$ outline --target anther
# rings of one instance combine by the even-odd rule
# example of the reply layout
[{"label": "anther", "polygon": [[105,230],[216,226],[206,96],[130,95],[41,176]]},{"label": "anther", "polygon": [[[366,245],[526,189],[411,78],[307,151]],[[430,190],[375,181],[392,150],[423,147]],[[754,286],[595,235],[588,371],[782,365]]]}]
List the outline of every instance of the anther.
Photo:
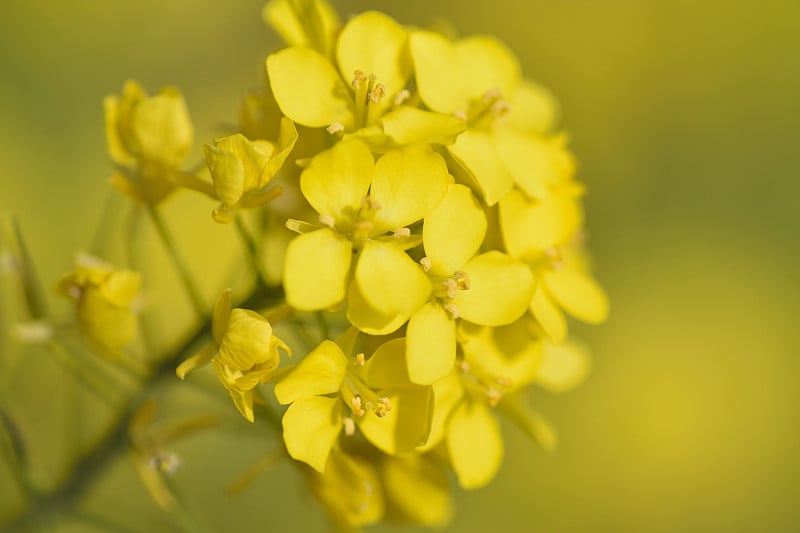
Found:
[{"label": "anther", "polygon": [[496,383],[500,386],[507,389],[512,387],[513,385],[513,380],[510,378],[503,376],[498,376],[496,379]]},{"label": "anther", "polygon": [[346,436],[350,436],[354,435],[355,431],[355,423],[352,417],[345,417],[343,420],[344,430]]},{"label": "anther", "polygon": [[380,83],[375,85],[372,91],[369,92],[368,98],[371,103],[377,103],[384,97],[386,93],[386,89],[384,85]]},{"label": "anther", "polygon": [[423,271],[427,273],[431,270],[432,266],[432,264],[431,260],[427,257],[423,257],[419,261]]},{"label": "anther", "polygon": [[455,305],[451,303],[446,303],[443,307],[450,317],[450,318],[454,320],[459,318],[459,314],[458,309]]},{"label": "anther", "polygon": [[360,353],[355,356],[355,360],[354,364],[357,366],[364,366],[365,364],[365,355],[364,353]]},{"label": "anther", "polygon": [[327,132],[330,134],[334,134],[343,132],[345,128],[343,124],[337,122],[330,124],[327,128]]},{"label": "anther", "polygon": [[448,278],[442,281],[442,285],[446,291],[446,295],[448,299],[453,299],[457,296],[458,284],[454,278]]},{"label": "anther", "polygon": [[353,414],[360,417],[364,416],[365,412],[362,406],[362,399],[360,395],[355,395],[351,400],[351,410]]},{"label": "anther", "polygon": [[379,210],[382,206],[380,202],[371,195],[367,195],[362,198],[362,208],[365,208],[369,210]]},{"label": "anther", "polygon": [[463,374],[468,374],[471,368],[471,364],[464,360],[458,364],[459,371],[460,370]]},{"label": "anther", "polygon": [[407,89],[403,89],[396,94],[393,102],[395,106],[400,106],[411,98],[411,93]]},{"label": "anther", "polygon": [[501,116],[505,114],[510,111],[510,107],[508,103],[504,100],[498,100],[492,104],[490,108],[492,114],[496,116]]},{"label": "anther", "polygon": [[462,120],[466,122],[468,121],[468,116],[466,112],[462,110],[458,110],[453,113],[454,117],[458,119]]},{"label": "anther", "polygon": [[469,276],[467,272],[462,271],[458,270],[459,271],[455,271],[453,277],[454,277],[458,287],[458,289],[464,290],[468,290],[471,286]]},{"label": "anther", "polygon": [[498,390],[492,387],[491,387],[486,390],[486,395],[488,403],[490,407],[494,407],[498,404],[502,397],[502,393]]},{"label": "anther", "polygon": [[398,228],[393,231],[393,236],[396,237],[408,237],[412,234],[411,233],[410,229],[406,227],[400,227],[402,228]]},{"label": "anther", "polygon": [[332,228],[333,228],[335,224],[335,220],[332,216],[323,214],[319,214],[318,219],[319,223],[327,227]]},{"label": "anther", "polygon": [[486,91],[482,96],[482,100],[486,103],[492,102],[501,98],[502,94],[501,90],[498,88],[494,88]]},{"label": "anther", "polygon": [[364,81],[366,81],[366,75],[359,69],[355,69],[352,81],[352,85],[354,89],[358,90],[361,86]]}]

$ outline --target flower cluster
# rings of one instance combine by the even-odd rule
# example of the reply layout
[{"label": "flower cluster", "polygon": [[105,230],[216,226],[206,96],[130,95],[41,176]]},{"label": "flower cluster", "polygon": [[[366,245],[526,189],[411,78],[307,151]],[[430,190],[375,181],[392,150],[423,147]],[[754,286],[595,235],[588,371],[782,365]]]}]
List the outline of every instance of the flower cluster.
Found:
[{"label": "flower cluster", "polygon": [[[262,14],[288,45],[266,57],[267,88],[246,95],[239,129],[203,144],[206,168],[197,175],[178,170],[192,143],[192,127],[181,96],[174,88],[149,98],[133,81],[105,103],[109,151],[119,170],[112,181],[123,192],[151,209],[176,188],[193,189],[219,202],[211,214],[218,223],[236,222],[257,279],[252,295],[288,311],[266,315],[233,306],[230,288],[221,295],[211,317],[211,344],[176,368],[179,377],[209,362],[243,418],[254,423],[259,408],[280,409],[282,449],[302,466],[314,494],[340,528],[355,528],[390,518],[426,525],[443,525],[453,513],[447,472],[453,471],[460,487],[473,490],[491,481],[502,464],[504,448],[498,416],[506,417],[547,450],[555,445],[555,431],[529,404],[527,392],[532,385],[558,394],[580,384],[589,369],[588,349],[569,336],[566,314],[593,325],[606,319],[609,301],[592,275],[583,237],[582,185],[575,179],[575,163],[564,133],[556,130],[557,104],[545,89],[523,76],[518,60],[501,41],[488,35],[454,39],[433,31],[408,27],[374,10],[342,22],[326,0],[270,0]],[[136,275],[84,260],[60,287],[76,300],[86,336],[107,350],[117,350],[136,333],[129,306],[140,282]],[[261,273],[264,265],[279,259],[280,287],[271,287]],[[280,367],[279,350],[304,356],[295,365]],[[320,325],[321,342],[308,341],[307,326],[313,320]],[[293,232],[291,239],[278,239],[275,220]],[[271,324],[287,318],[280,333],[288,344],[275,335]],[[209,314],[197,297],[198,315]]]}]

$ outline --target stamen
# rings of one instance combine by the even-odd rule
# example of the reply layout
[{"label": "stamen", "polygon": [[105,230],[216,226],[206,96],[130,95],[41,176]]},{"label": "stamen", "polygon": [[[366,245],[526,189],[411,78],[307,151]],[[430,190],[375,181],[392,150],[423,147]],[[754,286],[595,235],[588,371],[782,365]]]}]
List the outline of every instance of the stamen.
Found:
[{"label": "stamen", "polygon": [[502,94],[501,90],[498,88],[488,89],[482,96],[482,100],[486,103],[489,103],[498,99],[501,98]]},{"label": "stamen", "polygon": [[390,400],[386,397],[378,398],[378,404],[375,409],[374,412],[375,415],[380,418],[384,417],[390,410],[391,412],[392,406]]},{"label": "stamen", "polygon": [[396,237],[408,237],[412,234],[410,228],[404,227],[400,227],[402,228],[398,228],[393,231],[393,236]]},{"label": "stamen", "polygon": [[510,105],[504,100],[498,100],[491,105],[490,110],[493,115],[498,116],[506,115],[505,114],[510,111]]},{"label": "stamen", "polygon": [[396,94],[393,102],[396,107],[401,105],[411,98],[411,93],[407,89],[403,89]]},{"label": "stamen", "polygon": [[428,272],[432,269],[432,264],[431,260],[427,257],[422,257],[419,262],[424,272]]},{"label": "stamen", "polygon": [[488,403],[490,407],[495,407],[499,402],[502,398],[502,392],[495,388],[489,387],[486,391],[486,395]]},{"label": "stamen", "polygon": [[343,420],[344,430],[346,436],[350,436],[354,435],[355,431],[355,423],[352,417],[345,417]]},{"label": "stamen", "polygon": [[463,271],[459,270],[455,271],[453,276],[457,284],[458,289],[464,290],[468,290],[471,286],[469,277],[468,273]]},{"label": "stamen", "polygon": [[498,376],[496,379],[497,384],[502,387],[507,389],[512,387],[513,385],[513,381],[512,379],[505,376]]},{"label": "stamen", "polygon": [[455,305],[451,303],[446,303],[443,307],[450,317],[450,318],[454,320],[459,318],[459,314],[458,309]]},{"label": "stamen", "polygon": [[464,121],[465,122],[469,121],[468,120],[468,116],[466,112],[462,110],[458,110],[453,113],[454,117]]},{"label": "stamen", "polygon": [[362,399],[360,395],[355,395],[351,400],[351,410],[353,414],[359,417],[363,417],[365,413],[364,409],[362,407]]},{"label": "stamen", "polygon": [[386,93],[386,89],[384,85],[378,82],[373,89],[369,92],[368,97],[370,103],[378,103],[384,97]]},{"label": "stamen", "polygon": [[323,225],[330,228],[333,228],[335,224],[335,220],[332,216],[323,214],[318,215],[318,221]]},{"label": "stamen", "polygon": [[362,200],[362,208],[370,210],[378,210],[382,208],[382,206],[379,201],[370,195],[365,195]]},{"label": "stamen", "polygon": [[446,297],[449,299],[453,299],[457,296],[458,284],[454,278],[448,278],[441,282],[446,292]]},{"label": "stamen", "polygon": [[362,86],[362,85],[367,79],[365,73],[359,69],[355,69],[352,81],[352,85],[355,90],[359,90]]},{"label": "stamen", "polygon": [[357,366],[365,366],[365,355],[364,353],[360,353],[355,356],[355,363],[353,363]]},{"label": "stamen", "polygon": [[343,124],[336,122],[338,123],[333,123],[328,126],[326,131],[330,134],[335,134],[343,132],[345,128]]},{"label": "stamen", "polygon": [[463,373],[466,374],[470,372],[471,366],[466,360],[462,360],[458,365],[459,370]]}]

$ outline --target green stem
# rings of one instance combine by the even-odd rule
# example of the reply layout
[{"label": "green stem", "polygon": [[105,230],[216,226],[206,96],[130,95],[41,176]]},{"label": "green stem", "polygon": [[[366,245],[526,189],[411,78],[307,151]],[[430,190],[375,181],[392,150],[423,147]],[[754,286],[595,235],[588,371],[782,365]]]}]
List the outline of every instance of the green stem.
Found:
[{"label": "green stem", "polygon": [[261,272],[258,258],[259,256],[257,246],[246,226],[241,215],[238,214],[234,219],[236,228],[246,249],[251,266],[255,273],[258,283],[262,286],[266,286],[266,283]]},{"label": "green stem", "polygon": [[205,317],[208,311],[206,306],[203,302],[196,284],[183,258],[178,251],[176,244],[165,223],[155,206],[148,205],[147,208],[148,213],[178,273],[180,278],[196,312],[200,318]]},{"label": "green stem", "polygon": [[[62,482],[47,492],[39,494],[28,501],[27,507],[9,522],[4,525],[7,531],[27,531],[44,529],[62,514],[70,509],[92,486],[95,482],[117,457],[129,447],[128,431],[130,423],[142,402],[152,395],[158,386],[167,378],[175,379],[175,367],[194,352],[197,343],[210,334],[210,321],[206,323],[187,338],[180,348],[168,354],[157,362],[143,378],[140,390],[122,407],[104,435],[90,448],[77,459]],[[274,304],[283,297],[280,290],[252,294],[241,306],[247,308],[254,308]]]}]

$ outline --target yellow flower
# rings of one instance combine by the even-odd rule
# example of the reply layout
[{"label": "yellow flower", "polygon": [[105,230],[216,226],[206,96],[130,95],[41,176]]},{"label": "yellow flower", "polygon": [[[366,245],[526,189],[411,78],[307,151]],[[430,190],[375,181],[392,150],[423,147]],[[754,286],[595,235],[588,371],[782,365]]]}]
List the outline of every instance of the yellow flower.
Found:
[{"label": "yellow flower", "polygon": [[447,472],[442,464],[433,459],[432,454],[406,454],[395,456],[383,456],[379,464],[379,470],[390,516],[401,521],[441,528],[450,522],[453,512],[453,503],[451,498]]},{"label": "yellow flower", "polygon": [[180,364],[176,370],[178,377],[183,379],[188,372],[211,361],[218,378],[228,391],[235,405],[244,418],[251,422],[254,422],[253,403],[255,393],[254,388],[257,384],[269,381],[280,362],[279,348],[291,356],[291,349],[280,339],[273,335],[271,325],[263,316],[253,311],[237,308],[231,310],[231,290],[227,289],[219,298],[215,307],[212,324],[212,344]]},{"label": "yellow flower", "polygon": [[[414,264],[409,262],[404,250],[420,242],[407,227],[428,214],[441,200],[451,179],[442,158],[426,146],[415,145],[387,152],[375,162],[365,143],[351,138],[316,156],[300,178],[301,190],[313,208],[319,213],[318,224],[314,225],[290,220],[287,224],[290,228],[307,232],[295,238],[287,248],[284,275],[287,302],[296,309],[317,310],[332,307],[343,301],[346,296],[353,262],[356,282],[378,262],[390,269],[405,269],[397,275],[425,277]],[[394,301],[401,300],[406,289],[388,281],[380,290],[392,292]],[[418,295],[407,294],[406,302],[412,306],[416,305]],[[414,309],[406,309],[406,317]]]},{"label": "yellow flower", "polygon": [[165,88],[157,95],[149,97],[138,83],[129,80],[124,86],[122,96],[112,95],[106,97],[104,101],[106,134],[109,153],[118,169],[111,180],[121,192],[142,203],[154,204],[163,200],[174,188],[178,165],[183,161],[191,147],[193,140],[193,127],[183,97],[177,89],[170,87]]},{"label": "yellow flower", "polygon": [[262,10],[262,18],[291,46],[299,46],[313,49],[327,57],[332,55],[335,47],[335,38],[341,27],[340,21],[337,13],[329,3],[323,0],[270,0]]},{"label": "yellow flower", "polygon": [[[499,206],[500,225],[506,247],[509,253],[525,262],[540,282],[530,302],[530,311],[554,343],[561,343],[567,337],[567,325],[562,309],[578,319],[591,324],[603,322],[607,318],[609,306],[608,299],[602,288],[590,274],[586,260],[579,246],[580,232],[583,215],[580,203],[581,187],[574,185],[568,185],[555,190],[553,194],[544,200],[531,200],[519,191],[513,191],[501,200]],[[535,233],[527,228],[536,228]]]},{"label": "yellow flower", "polygon": [[214,219],[221,223],[232,222],[238,209],[243,209],[260,207],[276,197],[281,188],[265,189],[282,166],[297,141],[298,135],[293,123],[289,119],[283,118],[277,143],[262,140],[250,141],[240,133],[216,139],[211,143],[206,143],[203,148],[217,197],[222,204],[213,212]]},{"label": "yellow flower", "polygon": [[140,277],[139,273],[124,269],[120,269],[93,256],[86,254],[78,254],[76,261],[75,271],[61,279],[56,287],[59,292],[75,301],[80,328],[84,336],[93,348],[105,355],[112,357],[118,356],[121,348],[130,343],[138,333],[137,319],[132,307],[140,289]]},{"label": "yellow flower", "polygon": [[381,520],[384,514],[384,497],[379,477],[374,465],[367,458],[335,449],[330,455],[324,475],[313,468],[305,468],[310,490],[327,512],[337,531],[357,531],[359,527],[373,524]]},{"label": "yellow flower", "polygon": [[[451,144],[464,129],[463,121],[453,117],[430,112],[404,105],[411,94],[404,88],[411,72],[407,31],[390,17],[378,12],[366,12],[347,22],[338,37],[335,64],[324,54],[305,43],[287,48],[269,56],[266,64],[272,91],[283,113],[299,124],[313,128],[326,127],[331,133],[354,132],[374,150],[382,152],[395,147],[418,143]],[[299,35],[289,41],[303,41]]]},{"label": "yellow flower", "polygon": [[275,385],[275,396],[281,404],[291,404],[283,417],[284,438],[288,452],[294,459],[307,463],[319,472],[325,471],[329,456],[343,430],[347,436],[354,434],[356,426],[368,441],[388,455],[409,452],[426,442],[430,428],[433,407],[431,388],[410,383],[405,367],[405,339],[392,339],[380,346],[367,361],[362,353],[349,360],[339,345],[331,341],[324,341],[301,361],[295,369]]},{"label": "yellow flower", "polygon": [[[409,316],[404,310],[411,309],[407,331],[409,376],[414,383],[430,384],[448,374],[453,367],[456,355],[456,319],[461,319],[483,325],[496,326],[513,322],[525,313],[534,291],[534,278],[524,263],[498,251],[477,254],[486,233],[487,224],[484,212],[468,188],[462,185],[451,184],[445,197],[434,210],[424,218],[423,241],[426,256],[420,262],[421,268],[414,269],[412,259],[403,255],[404,267],[399,269],[394,262],[375,261],[370,257],[363,257],[356,272],[356,282],[368,307],[361,309],[353,301],[348,315],[353,323],[371,333],[388,333],[368,328],[360,319],[375,311],[382,315]],[[418,299],[408,306],[409,295],[415,295]],[[382,287],[388,283],[400,290],[388,290]]]},{"label": "yellow flower", "polygon": [[556,110],[552,97],[540,86],[521,78],[519,65],[515,56],[498,40],[487,36],[476,36],[453,42],[438,34],[426,31],[414,31],[409,40],[420,98],[427,107],[435,111],[461,118],[468,127],[447,150],[454,165],[479,186],[487,203],[493,205],[516,185],[532,197],[541,198],[547,196],[550,188],[570,178],[574,168],[573,157],[564,149],[564,136],[546,136],[554,121]]}]

